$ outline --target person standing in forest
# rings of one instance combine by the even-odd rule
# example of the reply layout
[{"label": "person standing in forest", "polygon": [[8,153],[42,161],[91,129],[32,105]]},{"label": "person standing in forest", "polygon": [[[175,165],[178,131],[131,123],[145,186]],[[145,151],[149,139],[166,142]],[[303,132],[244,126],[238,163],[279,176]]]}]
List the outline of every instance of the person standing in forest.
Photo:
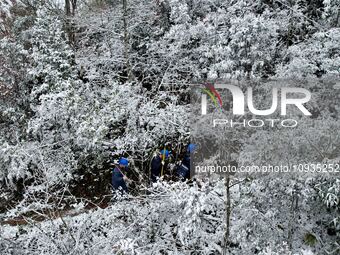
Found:
[{"label": "person standing in forest", "polygon": [[177,171],[177,175],[180,180],[184,181],[190,179],[190,172],[191,156],[191,152],[192,154],[196,147],[196,145],[194,144],[189,144],[186,151],[185,155],[180,165],[178,166]]},{"label": "person standing in forest", "polygon": [[126,175],[126,173],[128,169],[128,163],[129,165],[128,159],[121,157],[118,163],[113,170],[112,175],[112,185],[114,190],[119,190],[124,193],[124,192],[127,193],[128,191],[127,183],[129,180]]},{"label": "person standing in forest", "polygon": [[166,161],[169,157],[170,154],[168,150],[164,149],[163,149],[152,159],[151,164],[151,182],[156,182],[159,177],[163,176],[167,168]]}]

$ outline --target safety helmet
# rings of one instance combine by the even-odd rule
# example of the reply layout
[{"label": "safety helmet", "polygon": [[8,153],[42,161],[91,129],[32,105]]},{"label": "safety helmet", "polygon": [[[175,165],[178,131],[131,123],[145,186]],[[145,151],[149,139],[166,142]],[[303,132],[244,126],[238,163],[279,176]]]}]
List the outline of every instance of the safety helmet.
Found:
[{"label": "safety helmet", "polygon": [[129,164],[128,159],[122,157],[122,158],[119,159],[119,164],[124,166],[128,166],[128,162]]},{"label": "safety helmet", "polygon": [[187,150],[190,154],[191,153],[196,149],[196,144],[189,144],[187,148]]},{"label": "safety helmet", "polygon": [[164,149],[160,151],[161,156],[162,155],[165,155],[166,158],[168,158],[170,153],[169,152],[168,150]]}]

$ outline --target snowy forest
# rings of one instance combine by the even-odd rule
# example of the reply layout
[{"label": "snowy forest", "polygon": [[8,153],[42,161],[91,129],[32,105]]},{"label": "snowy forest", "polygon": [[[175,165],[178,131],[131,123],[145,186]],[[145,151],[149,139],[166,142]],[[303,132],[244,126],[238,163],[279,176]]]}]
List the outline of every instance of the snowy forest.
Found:
[{"label": "snowy forest", "polygon": [[[133,255],[167,254],[172,255],[192,254],[269,255],[340,255],[340,0],[0,0],[0,255],[102,254]],[[236,166],[298,164],[306,168],[316,164],[333,169],[322,173],[284,174],[232,174],[197,177],[184,181],[173,177],[193,140],[191,87],[203,81],[215,82],[228,81],[252,88],[256,93],[256,102],[266,107],[264,97],[272,87],[286,82],[310,90],[313,96],[306,106],[312,116],[293,115],[299,121],[295,128],[272,127],[226,129],[222,134],[212,128],[203,130],[211,143],[218,140],[222,147],[207,159],[213,161],[223,157]],[[126,163],[128,170],[123,174],[128,182],[128,193],[117,192],[111,186],[113,167]],[[165,162],[166,175],[150,183],[150,166],[161,150]],[[228,96],[224,93],[221,100],[228,102]]]}]

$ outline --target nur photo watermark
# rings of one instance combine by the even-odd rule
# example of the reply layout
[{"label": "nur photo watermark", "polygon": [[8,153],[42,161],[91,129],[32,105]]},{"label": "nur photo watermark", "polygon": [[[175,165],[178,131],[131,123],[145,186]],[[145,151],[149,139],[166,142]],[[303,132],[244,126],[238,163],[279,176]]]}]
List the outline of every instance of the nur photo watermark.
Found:
[{"label": "nur photo watermark", "polygon": [[[292,174],[307,173],[335,173],[339,163],[332,149],[322,152],[324,144],[338,141],[339,136],[335,128],[339,124],[336,119],[326,120],[323,116],[328,113],[322,112],[322,98],[324,93],[333,93],[337,83],[335,80],[278,80],[265,82],[257,81],[235,81],[199,82],[197,86],[193,86],[191,92],[191,142],[197,144],[197,149],[192,157],[192,174],[233,173],[241,174],[246,173],[287,173]],[[319,171],[313,171],[313,166],[320,164],[334,167],[324,167]],[[215,171],[220,166],[229,166],[234,165],[227,171]],[[310,166],[309,171],[303,171],[300,166]],[[249,166],[273,166],[268,168],[254,167],[250,168]],[[282,169],[278,171],[278,166],[287,166]]]}]

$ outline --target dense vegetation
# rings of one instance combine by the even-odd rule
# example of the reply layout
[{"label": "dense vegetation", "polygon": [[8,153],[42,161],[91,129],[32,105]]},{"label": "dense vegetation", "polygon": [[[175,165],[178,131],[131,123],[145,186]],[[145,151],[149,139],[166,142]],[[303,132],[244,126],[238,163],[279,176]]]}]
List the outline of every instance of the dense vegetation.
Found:
[{"label": "dense vegetation", "polygon": [[[124,155],[130,159],[135,199],[121,201],[106,209],[56,222],[32,223],[26,229],[0,228],[0,250],[7,254],[61,254],[80,253],[87,249],[88,254],[153,254],[218,254],[227,245],[231,254],[309,254],[307,250],[319,254],[338,254],[340,247],[339,202],[340,186],[339,175],[297,176],[234,177],[231,181],[232,207],[230,234],[227,243],[223,244],[224,224],[223,180],[194,185],[159,183],[157,187],[146,188],[150,161],[155,151],[166,146],[173,151],[174,161],[179,158],[190,138],[190,86],[200,81],[231,80],[249,84],[259,92],[267,92],[267,82],[281,80],[293,80],[313,92],[313,99],[308,106],[313,114],[312,118],[301,118],[297,128],[288,132],[279,129],[250,131],[238,130],[225,133],[225,147],[239,164],[280,164],[284,162],[340,164],[339,110],[340,38],[340,0],[209,0],[137,0],[69,0],[63,1],[41,0],[5,0],[0,3],[0,209],[3,218],[48,210],[62,210],[87,198],[97,203],[110,193],[110,173],[112,160]],[[125,222],[134,229],[132,234]],[[260,102],[263,94],[258,93]]]}]

